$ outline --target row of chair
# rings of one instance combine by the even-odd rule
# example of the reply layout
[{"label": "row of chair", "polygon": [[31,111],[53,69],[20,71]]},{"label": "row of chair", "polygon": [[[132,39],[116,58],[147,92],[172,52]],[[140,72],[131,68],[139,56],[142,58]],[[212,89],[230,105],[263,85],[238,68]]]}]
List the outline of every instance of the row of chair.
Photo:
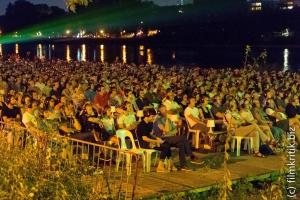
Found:
[{"label": "row of chair", "polygon": [[[129,151],[135,154],[142,156],[143,164],[143,171],[146,172],[150,172],[151,170],[151,165],[152,155],[155,154],[155,164],[157,161],[159,151],[152,149],[144,149],[136,146],[136,144],[133,135],[130,131],[123,129],[121,129],[116,131],[116,135],[120,141],[120,149]],[[231,150],[233,153],[236,147],[236,156],[240,156],[241,140],[245,140],[244,146],[244,150],[248,149],[249,154],[250,154],[253,147],[253,138],[251,137],[232,136],[231,145]],[[194,149],[199,149],[200,147],[200,130],[192,129],[188,123],[187,121],[188,131],[187,138],[191,133],[192,135],[192,145],[196,148]],[[132,154],[126,154],[126,161],[127,173],[130,174],[131,170]],[[213,131],[212,135],[210,137],[210,145],[212,145],[212,138],[213,138],[220,134],[224,134],[224,131]],[[118,170],[120,162],[121,162],[121,157],[120,155],[117,159],[117,170]],[[131,146],[130,150],[127,146],[127,141],[129,141],[131,145]],[[128,138],[128,140],[125,139]]]},{"label": "row of chair", "polygon": [[[245,140],[244,145],[244,150],[248,149],[249,154],[250,154],[253,147],[253,139],[254,138],[250,137],[232,136],[231,145],[231,151],[234,152],[235,148],[235,143],[236,145],[236,156],[240,156],[240,152],[241,144],[242,140]],[[190,134],[192,134],[192,145],[196,148],[194,149],[199,149],[200,147],[200,139],[201,131],[198,129],[192,129],[189,123],[188,124],[188,120],[186,120],[188,131],[187,137],[189,138]],[[214,131],[210,134],[209,139],[210,137],[210,145],[211,147],[213,142],[213,138],[214,138],[221,134],[227,133],[227,129],[226,131]]]}]

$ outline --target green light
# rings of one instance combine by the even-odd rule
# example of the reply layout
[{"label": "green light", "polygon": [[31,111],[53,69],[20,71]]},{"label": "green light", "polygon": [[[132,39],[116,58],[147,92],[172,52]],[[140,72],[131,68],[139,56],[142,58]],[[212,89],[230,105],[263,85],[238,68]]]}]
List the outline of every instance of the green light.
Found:
[{"label": "green light", "polygon": [[[203,16],[210,12],[209,1],[205,0],[207,7],[206,5],[193,8],[188,12],[184,11],[182,14],[178,13],[178,8],[161,8],[154,6],[142,6],[130,5],[114,6],[102,8],[93,8],[86,12],[78,14],[70,14],[67,16],[41,24],[26,28],[22,30],[18,30],[18,33],[11,33],[0,36],[0,44],[16,43],[55,37],[59,35],[70,34],[72,33],[66,30],[73,30],[74,33],[78,33],[83,36],[89,32],[98,32],[98,27],[105,28],[106,30],[115,29],[120,29],[122,28],[128,30],[133,27],[148,26],[154,25],[161,24],[169,24],[177,21],[184,16],[188,16],[190,12],[192,17],[196,13],[203,12]],[[219,11],[224,8],[223,3],[222,6],[216,5],[214,9]],[[227,0],[231,2],[238,0]],[[81,28],[84,32],[80,31]],[[217,1],[221,3],[221,0]]]}]

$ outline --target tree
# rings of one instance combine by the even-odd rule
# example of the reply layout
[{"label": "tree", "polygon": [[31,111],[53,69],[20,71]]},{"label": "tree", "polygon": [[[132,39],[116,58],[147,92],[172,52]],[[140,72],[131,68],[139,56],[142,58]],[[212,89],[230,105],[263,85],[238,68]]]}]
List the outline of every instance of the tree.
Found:
[{"label": "tree", "polygon": [[93,6],[103,6],[116,4],[120,4],[127,3],[125,4],[136,3],[141,3],[141,0],[66,0],[66,2],[68,9],[74,12],[75,12],[77,6],[83,6],[87,7],[90,3]]},{"label": "tree", "polygon": [[27,27],[31,25],[38,24],[45,22],[49,20],[63,15],[66,13],[63,9],[53,6],[50,7],[46,4],[39,4],[35,5],[27,1],[23,0],[18,0],[13,3],[9,3],[6,9],[6,13],[5,14],[4,19],[1,20],[1,26],[5,31],[6,32],[11,32],[23,28]]},{"label": "tree", "polygon": [[86,6],[91,2],[93,1],[91,0],[66,0],[66,2],[68,9],[74,12],[75,12],[76,8],[76,5],[85,6]]}]

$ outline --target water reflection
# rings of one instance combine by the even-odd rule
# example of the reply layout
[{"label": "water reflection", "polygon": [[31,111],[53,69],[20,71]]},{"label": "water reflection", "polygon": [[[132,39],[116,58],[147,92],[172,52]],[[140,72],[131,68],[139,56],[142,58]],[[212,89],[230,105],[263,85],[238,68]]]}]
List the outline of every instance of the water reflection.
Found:
[{"label": "water reflection", "polygon": [[104,45],[102,45],[104,44],[100,45],[100,60],[103,64],[105,61],[105,54]]},{"label": "water reflection", "polygon": [[19,54],[19,44],[15,44],[15,54]]},{"label": "water reflection", "polygon": [[176,53],[174,51],[172,54],[172,59],[176,59]]},{"label": "water reflection", "polygon": [[147,64],[150,64],[150,66],[153,62],[153,54],[151,49],[147,49]]},{"label": "water reflection", "polygon": [[0,44],[0,56],[3,56],[2,44]]},{"label": "water reflection", "polygon": [[143,57],[144,55],[144,46],[142,45],[140,46],[139,47],[139,55]]},{"label": "water reflection", "polygon": [[[52,53],[51,46],[49,43],[48,48],[48,59],[51,59],[52,57]],[[52,45],[52,49],[54,50],[54,45]]]},{"label": "water reflection", "polygon": [[86,46],[84,43],[82,46],[82,61],[84,61],[85,63],[86,59]]},{"label": "water reflection", "polygon": [[284,63],[283,64],[283,71],[285,71],[289,70],[289,49],[285,48],[283,52]]},{"label": "water reflection", "polygon": [[84,44],[80,46],[82,47],[80,48],[78,48],[77,53],[77,60],[80,61],[84,61],[85,63],[86,59],[86,45]]},{"label": "water reflection", "polygon": [[[28,43],[24,44],[20,43],[8,44],[10,45],[4,44],[0,45],[0,55],[7,56],[17,53],[28,57],[29,58],[33,58],[32,54],[38,58],[52,58],[63,59],[69,62],[73,60],[83,61],[94,60],[96,55],[96,62],[106,62],[110,63],[114,62],[117,56],[120,62],[129,63],[133,62],[137,64],[151,64],[155,63],[162,64],[175,64],[179,62],[182,64],[190,65],[192,63],[198,65],[210,66],[211,65],[219,66],[224,65],[228,66],[239,65],[241,60],[243,59],[243,54],[239,48],[227,47],[225,49],[220,47],[212,48],[201,47],[201,49],[190,50],[184,49],[179,49],[175,47],[159,47],[151,46],[151,44],[109,44],[99,43],[95,44],[91,43],[80,44],[74,43],[68,43],[66,44],[56,43],[54,47],[53,44],[36,44]],[[282,47],[284,48],[268,48],[270,65],[280,66],[280,70],[298,70],[297,68],[300,62],[300,58],[296,56],[300,51],[299,47],[296,48],[292,47],[288,48]]]},{"label": "water reflection", "polygon": [[66,58],[67,62],[70,62],[71,61],[70,52],[70,45],[67,45],[66,48]]},{"label": "water reflection", "polygon": [[37,47],[37,56],[40,60],[41,59],[45,58],[46,52],[45,53],[45,48],[42,44],[38,44]]},{"label": "water reflection", "polygon": [[97,54],[96,49],[94,49],[93,54],[93,59],[94,63],[96,60],[96,52]]},{"label": "water reflection", "polygon": [[126,53],[127,53],[126,49],[126,45],[123,45],[122,48],[122,59],[123,63],[127,63],[127,57]]},{"label": "water reflection", "polygon": [[77,50],[77,61],[81,61],[81,51],[79,47]]}]

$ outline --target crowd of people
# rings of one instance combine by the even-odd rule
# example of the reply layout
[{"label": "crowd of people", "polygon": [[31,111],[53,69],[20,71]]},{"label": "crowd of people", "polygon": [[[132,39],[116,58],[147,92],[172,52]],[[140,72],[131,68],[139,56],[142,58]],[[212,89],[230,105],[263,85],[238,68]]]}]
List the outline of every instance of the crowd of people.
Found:
[{"label": "crowd of people", "polygon": [[[178,133],[181,127],[185,124],[192,129],[200,129],[203,136],[208,135],[209,129],[206,124],[208,119],[214,119],[216,123],[215,129],[227,129],[229,134],[254,137],[253,154],[258,157],[264,157],[259,151],[260,145],[265,144],[272,146],[282,145],[286,139],[286,133],[291,126],[295,128],[296,141],[300,145],[300,74],[296,72],[268,71],[250,66],[239,69],[225,68],[186,68],[181,66],[167,67],[153,64],[138,65],[115,62],[110,64],[106,63],[53,60],[49,61],[17,59],[2,59],[0,63],[0,110],[1,120],[5,123],[17,122],[23,125],[30,131],[41,131],[48,134],[58,134],[99,143],[106,141],[114,141],[116,130],[125,129],[131,131],[141,147],[146,148],[155,148],[162,151],[157,171],[165,171],[163,160],[171,157],[170,147],[174,146],[179,149],[180,169],[185,169],[187,155],[191,160],[195,159],[189,142],[183,134]],[[168,170],[176,170],[169,158]]]}]

